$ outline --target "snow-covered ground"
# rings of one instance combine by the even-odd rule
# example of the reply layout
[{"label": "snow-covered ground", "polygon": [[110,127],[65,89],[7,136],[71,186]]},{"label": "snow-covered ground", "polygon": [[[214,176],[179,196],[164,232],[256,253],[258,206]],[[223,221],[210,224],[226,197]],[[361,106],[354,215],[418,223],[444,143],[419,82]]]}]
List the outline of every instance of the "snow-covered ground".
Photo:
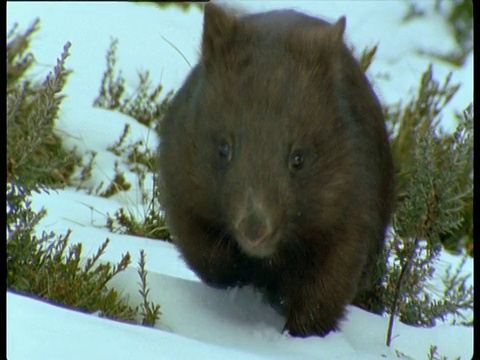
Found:
[{"label": "snow-covered ground", "polygon": [[[114,279],[111,285],[122,291],[135,306],[139,302],[137,264],[141,248],[145,250],[151,299],[161,305],[162,314],[157,329],[129,325],[66,309],[7,291],[7,358],[11,360],[24,359],[265,359],[374,359],[397,358],[399,353],[414,359],[426,359],[430,345],[437,345],[441,355],[470,359],[473,355],[473,329],[461,326],[441,325],[428,329],[410,327],[396,322],[391,349],[384,345],[388,319],[368,313],[351,306],[339,332],[330,334],[324,338],[293,338],[281,333],[284,319],[263,302],[261,295],[248,288],[223,291],[212,289],[201,283],[185,265],[172,245],[162,241],[110,233],[105,227],[106,218],[122,206],[140,215],[143,209],[135,175],[120,165],[133,189],[106,199],[69,188],[48,194],[33,194],[33,206],[37,210],[44,206],[49,212],[37,229],[62,234],[72,228],[71,242],[83,242],[85,257],[94,252],[107,237],[111,240],[103,260],[117,262],[127,250],[132,256],[132,266]],[[29,74],[42,80],[53,67],[67,40],[73,44],[66,65],[73,70],[64,89],[66,95],[56,127],[68,147],[76,146],[81,154],[91,150],[98,152],[92,179],[88,185],[94,186],[102,181],[108,184],[113,177],[115,156],[105,149],[119,139],[125,123],[131,124],[130,143],[142,138],[153,149],[158,141],[154,133],[125,115],[92,107],[106,64],[105,55],[112,38],[118,38],[117,66],[127,80],[127,88],[134,89],[138,81],[137,70],[149,70],[153,84],[161,82],[166,90],[178,89],[191,67],[168,42],[173,43],[192,65],[198,58],[203,14],[195,7],[186,12],[174,7],[161,10],[151,5],[126,3],[82,3],[8,2],[7,7],[7,31],[17,21],[23,30],[38,16],[41,20],[41,30],[33,35],[32,49],[37,61]],[[347,15],[346,39],[359,49],[379,43],[376,59],[369,70],[369,75],[382,101],[387,104],[408,100],[415,91],[421,74],[433,61],[435,78],[442,80],[449,71],[453,71],[452,82],[462,84],[459,91],[443,114],[442,125],[449,130],[455,127],[454,113],[463,110],[473,99],[473,54],[460,70],[417,53],[419,49],[446,53],[455,46],[443,18],[429,10],[426,16],[404,24],[400,20],[407,10],[406,1],[352,1],[259,1],[255,2],[230,2],[226,5],[252,12],[278,8],[293,8],[334,21],[341,15]],[[460,258],[443,253],[438,272],[449,264],[456,265]],[[469,259],[463,271],[473,274],[473,260]],[[419,6],[431,10],[433,2],[420,2]]]}]

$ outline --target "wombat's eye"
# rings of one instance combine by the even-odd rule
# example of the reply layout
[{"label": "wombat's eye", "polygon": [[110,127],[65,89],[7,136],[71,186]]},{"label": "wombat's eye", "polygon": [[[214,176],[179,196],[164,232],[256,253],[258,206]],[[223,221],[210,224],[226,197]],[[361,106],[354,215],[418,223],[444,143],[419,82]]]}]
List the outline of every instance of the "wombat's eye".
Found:
[{"label": "wombat's eye", "polygon": [[222,140],[219,145],[218,148],[218,153],[220,157],[221,158],[227,160],[225,161],[230,161],[232,156],[230,144],[225,140]]},{"label": "wombat's eye", "polygon": [[289,164],[291,172],[292,171],[296,171],[302,168],[304,163],[304,157],[303,153],[299,151],[294,151],[296,152],[293,152],[290,158],[290,164]]}]

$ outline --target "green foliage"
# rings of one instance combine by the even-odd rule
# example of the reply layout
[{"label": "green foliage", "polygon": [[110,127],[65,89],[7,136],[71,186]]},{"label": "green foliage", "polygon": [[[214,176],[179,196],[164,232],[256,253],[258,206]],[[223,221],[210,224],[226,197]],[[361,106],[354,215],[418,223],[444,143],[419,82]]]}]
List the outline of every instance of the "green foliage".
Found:
[{"label": "green foliage", "polygon": [[119,139],[116,143],[108,147],[108,150],[118,156],[123,158],[127,164],[131,165],[130,170],[141,173],[147,170],[151,172],[155,172],[156,161],[156,157],[153,151],[141,140],[137,141],[134,143],[126,145],[125,142],[130,131],[130,124],[125,124],[124,130]]},{"label": "green foliage", "polygon": [[153,1],[155,2],[148,1],[144,1],[132,0],[130,1],[135,2],[139,4],[148,4],[156,6],[163,10],[164,9],[168,7],[172,7],[174,6],[179,8],[186,12],[192,7],[197,7],[203,10],[203,3],[199,2],[181,2],[183,1],[177,2],[178,1],[172,2],[161,2]]},{"label": "green foliage", "polygon": [[138,272],[140,279],[140,292],[143,302],[135,308],[130,307],[114,288],[108,287],[108,283],[118,274],[126,269],[131,262],[129,253],[124,254],[118,264],[114,265],[108,262],[99,262],[108,245],[109,239],[103,242],[95,254],[86,259],[82,259],[82,243],[69,245],[70,230],[64,235],[57,236],[53,233],[42,233],[41,237],[34,235],[34,228],[45,214],[45,210],[36,213],[32,210],[28,199],[29,191],[18,185],[8,183],[7,191],[7,288],[46,299],[52,302],[93,313],[98,312],[105,317],[134,323],[140,315],[142,325],[154,326],[160,315],[160,306],[148,300],[149,292],[145,267],[145,255],[142,250]]},{"label": "green foliage", "polygon": [[446,289],[441,300],[434,300],[425,290],[425,286],[432,277],[434,271],[433,262],[437,258],[446,238],[454,236],[457,240],[461,237],[473,233],[473,215],[470,211],[473,198],[473,106],[471,110],[471,116],[467,114],[459,119],[457,130],[452,135],[437,133],[439,114],[459,87],[449,85],[450,74],[442,86],[432,77],[431,65],[425,72],[422,77],[417,97],[402,108],[400,105],[390,113],[389,119],[393,136],[391,140],[392,149],[397,168],[398,205],[393,218],[393,239],[386,250],[392,263],[388,268],[383,278],[384,290],[381,301],[390,315],[390,323],[387,336],[387,344],[390,344],[394,315],[398,315],[401,321],[409,324],[425,326],[434,326],[436,319],[443,319],[448,314],[459,314],[461,310],[473,310],[473,287],[466,287],[465,283],[466,279],[458,276],[460,269],[452,276],[445,279]]},{"label": "green foliage", "polygon": [[[449,359],[445,356],[438,354],[438,347],[431,344],[428,355],[428,360],[447,360]],[[458,357],[454,359],[456,360],[460,360],[460,357]]]},{"label": "green foliage", "polygon": [[[473,313],[473,287],[466,284],[467,280],[470,278],[470,274],[462,276],[460,276],[461,271],[466,262],[467,257],[466,254],[463,260],[453,272],[452,271],[451,265],[447,270],[443,280],[444,291],[439,300],[434,300],[430,303],[426,301],[430,306],[430,310],[433,318],[440,318],[444,320],[446,315],[454,314],[462,318],[462,314],[460,310],[471,310]],[[459,324],[469,326],[473,326],[473,318],[469,321],[464,321]],[[458,323],[454,319],[454,323]]]},{"label": "green foliage", "polygon": [[[433,78],[431,65],[422,75],[417,96],[406,105],[397,104],[387,110],[387,121],[392,135],[391,144],[394,161],[397,167],[397,191],[400,204],[411,190],[407,186],[415,187],[412,176],[419,176],[422,182],[423,189],[429,189],[430,206],[435,206],[436,213],[429,215],[436,217],[439,213],[439,208],[445,206],[455,208],[451,203],[444,203],[449,196],[455,204],[463,208],[461,220],[457,220],[457,226],[451,226],[445,223],[444,229],[435,229],[442,243],[450,250],[459,251],[459,239],[470,244],[469,252],[473,256],[473,106],[470,120],[464,120],[466,115],[458,117],[459,127],[454,135],[449,134],[437,133],[441,111],[457,91],[459,86],[450,84],[451,74],[448,75],[442,85]],[[400,231],[404,231],[401,236],[413,236],[416,230],[410,225],[403,223]],[[425,203],[421,209],[414,204],[409,204],[419,212],[425,214]],[[425,162],[425,171],[420,167],[418,161]],[[448,222],[453,221],[447,214],[442,218]],[[444,224],[442,219],[436,223]],[[405,212],[412,211],[405,207]],[[442,198],[437,202],[436,197]],[[399,216],[403,220],[404,215]],[[418,197],[417,202],[422,200]]]},{"label": "green foliage", "polygon": [[53,70],[42,83],[33,83],[28,80],[23,80],[27,71],[34,62],[34,54],[27,52],[31,35],[39,29],[38,19],[23,33],[18,33],[16,25],[9,33],[7,39],[7,180],[14,180],[28,186],[39,184],[60,186],[67,183],[78,159],[74,152],[65,152],[62,147],[61,139],[53,132],[54,123],[58,116],[58,111],[63,98],[60,94],[70,72],[65,69],[65,61],[69,54],[70,43],[66,43],[62,53]]},{"label": "green foliage", "polygon": [[27,49],[29,48],[31,35],[39,30],[39,19],[37,18],[23,34],[18,34],[17,30],[18,26],[16,23],[7,35],[7,92],[11,91],[13,86],[15,86],[34,62],[34,57],[32,53],[26,53]]},{"label": "green foliage", "polygon": [[[412,151],[414,151],[416,138],[425,136],[429,132],[438,128],[441,110],[451,99],[457,91],[460,85],[450,85],[451,74],[447,76],[444,82],[441,86],[437,81],[433,79],[432,66],[430,65],[428,69],[422,75],[417,96],[410,101],[407,105],[398,104],[389,108],[387,112],[387,122],[391,130],[394,135],[391,139],[391,145],[395,164],[399,167],[400,174],[402,174],[404,168],[413,165]],[[400,196],[404,193],[405,189],[407,178],[400,175],[398,189]],[[441,153],[431,155],[441,156]]]},{"label": "green foliage", "polygon": [[[96,154],[92,152],[89,160],[86,164],[73,152],[67,153],[63,150],[60,138],[54,134],[54,122],[57,118],[62,98],[61,91],[70,72],[64,66],[71,44],[66,44],[62,54],[53,70],[42,83],[34,83],[24,79],[29,68],[34,62],[34,56],[28,51],[30,36],[39,29],[38,19],[23,33],[18,33],[16,24],[7,37],[7,232],[6,246],[7,250],[7,288],[43,298],[49,301],[89,312],[99,312],[101,316],[134,323],[140,317],[140,322],[153,326],[160,316],[160,306],[148,301],[147,297],[149,292],[146,280],[145,255],[142,251],[139,271],[142,300],[142,304],[134,308],[130,307],[114,288],[108,286],[109,282],[130,264],[130,253],[124,254],[118,264],[99,261],[110,240],[105,241],[93,256],[82,259],[82,243],[70,244],[70,230],[64,235],[58,236],[52,232],[35,235],[35,227],[46,213],[43,209],[38,213],[33,212],[28,196],[33,192],[47,191],[50,187],[68,184],[75,165],[81,166],[80,184],[90,178]],[[116,174],[112,184],[101,195],[110,196],[119,191],[128,189],[131,185],[127,183],[115,164]]]},{"label": "green foliage", "polygon": [[[152,92],[149,80],[149,73],[139,74],[139,86],[132,95],[125,95],[124,80],[120,73],[115,75],[117,40],[113,40],[107,53],[107,68],[103,77],[99,95],[95,101],[93,106],[119,111],[133,117],[139,122],[153,130],[158,125],[158,120],[166,110],[173,93],[169,93],[162,102],[157,101],[163,89],[161,85],[156,86]],[[154,205],[158,197],[155,193],[149,194],[142,190],[142,205],[149,205],[142,220],[137,220],[135,216],[122,208],[117,211],[114,216],[107,219],[107,227],[112,231],[153,238],[170,240],[170,234],[167,228],[164,216]],[[130,132],[130,125],[126,124],[123,132],[118,141],[108,147],[109,151],[120,157],[125,165],[138,176],[138,189],[145,189],[145,180],[148,173],[156,173],[156,155],[142,140],[127,144],[127,139]],[[116,178],[107,190],[100,194],[104,196],[112,196],[118,189],[124,179],[121,178],[116,164]]]},{"label": "green foliage", "polygon": [[124,87],[125,79],[121,77],[121,73],[115,77],[114,70],[116,62],[116,54],[118,43],[118,39],[112,39],[111,44],[106,56],[107,60],[107,69],[103,76],[99,95],[94,102],[94,106],[96,106],[108,109],[117,109],[120,105],[120,99],[125,90]]},{"label": "green foliage", "polygon": [[107,198],[112,196],[120,192],[121,191],[127,191],[131,188],[131,184],[126,180],[124,175],[119,169],[118,165],[118,161],[115,161],[114,168],[115,172],[114,177],[111,182],[107,189],[100,193],[99,195]]},{"label": "green foliage", "polygon": [[[385,312],[391,317],[387,331],[387,344],[390,345],[395,315],[403,322],[418,326],[434,326],[437,320],[446,320],[450,314],[462,319],[463,311],[473,311],[473,286],[467,286],[468,276],[459,276],[467,258],[453,272],[450,268],[442,277],[443,289],[432,289],[430,283],[434,275],[434,263],[443,247],[458,253],[466,252],[473,257],[473,104],[458,118],[458,127],[452,135],[441,131],[439,124],[442,110],[455,94],[459,86],[450,84],[451,74],[441,84],[433,78],[432,66],[421,75],[418,94],[405,105],[400,103],[384,109],[396,170],[397,203],[392,222],[392,239],[387,245],[379,259],[372,281],[373,291],[359,296],[355,303],[374,312]],[[371,63],[375,54],[375,48],[364,50],[359,59],[362,69],[366,70]],[[463,321],[462,325],[472,325],[473,320]]]},{"label": "green foliage", "polygon": [[361,68],[365,73],[370,66],[373,60],[377,50],[378,45],[376,45],[371,48],[365,48],[362,52],[359,57],[359,63]]},{"label": "green foliage", "polygon": [[[431,4],[435,12],[445,18],[451,33],[456,42],[457,48],[449,53],[440,53],[419,51],[421,53],[433,56],[443,61],[449,62],[451,64],[460,67],[465,63],[467,57],[473,49],[473,0],[436,0]],[[426,16],[426,12],[418,6],[419,2],[407,0],[408,10],[404,17],[404,21],[407,22],[418,17]]]},{"label": "green foliage", "polygon": [[456,52],[444,56],[443,59],[459,66],[465,62],[467,56],[473,49],[473,0],[435,0],[435,10],[447,19],[454,37],[456,41],[458,48]]},{"label": "green foliage", "polygon": [[125,94],[125,79],[121,76],[121,72],[115,76],[116,54],[118,43],[118,39],[113,39],[107,54],[107,69],[104,74],[102,81],[99,95],[94,102],[94,106],[101,107],[106,109],[117,110],[135,119],[140,123],[149,127],[157,121],[165,111],[173,94],[171,91],[160,103],[159,96],[161,95],[163,88],[160,84],[153,88],[150,81],[150,75],[148,71],[138,73],[139,79],[139,85],[132,95]]},{"label": "green foliage", "polygon": [[107,220],[107,227],[113,232],[118,232],[132,235],[164,240],[171,241],[170,233],[166,224],[165,219],[157,209],[157,211],[151,206],[145,217],[142,221],[137,220],[133,214],[127,213],[125,209],[121,208],[114,213],[114,218],[110,217]]},{"label": "green foliage", "polygon": [[143,300],[142,304],[140,304],[140,313],[143,319],[142,321],[142,325],[151,326],[153,327],[159,318],[161,314],[159,305],[148,301],[149,290],[147,286],[147,272],[145,268],[146,262],[146,256],[143,250],[141,250],[140,255],[138,266],[138,274],[140,278],[140,288],[139,292]]},{"label": "green foliage", "polygon": [[113,266],[109,263],[98,263],[99,258],[104,252],[108,244],[108,239],[103,243],[96,253],[81,264],[82,243],[68,246],[71,231],[64,235],[57,236],[53,233],[43,233],[41,237],[34,236],[34,228],[45,214],[44,209],[37,214],[30,208],[30,203],[27,199],[28,191],[15,184],[7,184],[7,287],[24,293],[38,296],[53,302],[91,312],[100,311],[102,316],[129,321],[134,321],[136,314],[135,309],[130,308],[119,296],[115,289],[109,289],[105,286],[112,278],[127,267],[130,262],[130,257],[128,253],[124,255],[118,264]]},{"label": "green foliage", "polygon": [[78,177],[78,179],[74,180],[73,181],[77,183],[77,190],[79,190],[87,180],[91,178],[93,169],[94,162],[97,155],[97,152],[93,151],[86,151],[89,156],[89,157],[86,164],[84,164],[85,159],[86,157],[80,159],[79,164],[78,164],[81,169],[81,171]]}]

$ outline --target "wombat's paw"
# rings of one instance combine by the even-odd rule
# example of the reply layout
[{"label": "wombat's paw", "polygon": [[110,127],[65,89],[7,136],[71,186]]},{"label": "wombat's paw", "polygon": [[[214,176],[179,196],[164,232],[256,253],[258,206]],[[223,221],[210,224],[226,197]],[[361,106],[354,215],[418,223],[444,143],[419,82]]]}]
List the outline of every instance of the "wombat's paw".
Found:
[{"label": "wombat's paw", "polygon": [[336,331],[336,322],[333,318],[323,317],[318,314],[315,315],[311,313],[307,314],[300,313],[296,312],[290,314],[284,327],[283,331],[295,337],[305,337],[317,335],[317,336],[324,337],[332,331]]},{"label": "wombat's paw", "polygon": [[208,285],[215,288],[220,289],[225,289],[235,287],[241,287],[247,284],[247,282],[238,278],[234,276],[219,276],[219,274],[229,274],[225,272],[223,273],[219,273],[215,274],[217,276],[200,276],[202,281]]}]

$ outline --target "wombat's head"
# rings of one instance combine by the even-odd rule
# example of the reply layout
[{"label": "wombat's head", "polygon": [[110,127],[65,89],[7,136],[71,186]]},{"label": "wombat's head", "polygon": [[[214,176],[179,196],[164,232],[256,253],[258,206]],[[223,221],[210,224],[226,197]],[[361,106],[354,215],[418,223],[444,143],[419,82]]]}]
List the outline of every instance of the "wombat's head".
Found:
[{"label": "wombat's head", "polygon": [[333,26],[290,11],[269,13],[237,18],[214,6],[206,6],[201,59],[173,101],[169,112],[161,125],[160,163],[162,200],[168,216],[188,216],[212,229],[210,235],[216,235],[219,241],[235,241],[246,255],[262,258],[272,256],[282,244],[305,238],[303,232],[314,233],[318,226],[339,217],[342,210],[336,198],[346,191],[350,191],[353,175],[349,173],[350,135],[337,100],[336,84],[344,46],[342,40],[345,24],[344,17]]}]

